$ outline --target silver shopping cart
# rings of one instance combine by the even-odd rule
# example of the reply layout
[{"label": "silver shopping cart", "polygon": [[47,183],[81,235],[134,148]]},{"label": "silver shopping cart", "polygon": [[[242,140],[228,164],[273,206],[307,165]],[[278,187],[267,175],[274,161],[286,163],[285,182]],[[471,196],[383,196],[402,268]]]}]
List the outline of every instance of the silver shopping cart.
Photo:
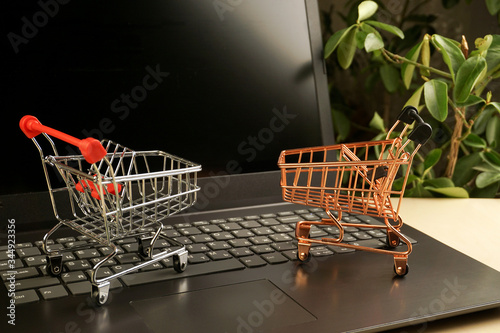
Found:
[{"label": "silver shopping cart", "polygon": [[[197,172],[201,171],[201,166],[186,160],[161,151],[134,151],[108,140],[99,141],[93,138],[89,138],[81,140],[41,124],[36,117],[27,115],[21,119],[20,126],[25,135],[33,141],[39,152],[55,216],[59,222],[43,238],[42,246],[47,258],[47,271],[54,277],[62,273],[62,251],[73,251],[89,247],[89,244],[61,249],[51,248],[48,241],[50,236],[62,226],[67,226],[90,239],[90,244],[108,249],[103,258],[96,263],[91,270],[92,296],[98,304],[104,304],[108,298],[111,280],[172,256],[174,270],[181,273],[186,268],[188,253],[184,245],[164,235],[162,220],[195,204],[198,188],[197,181]],[[126,237],[137,237],[139,241],[138,251],[144,260],[130,268],[102,278],[98,278],[98,270],[106,262],[118,254],[117,241]],[[78,147],[81,154],[60,156],[51,136]],[[49,168],[55,168],[56,174],[66,183],[64,188],[53,188]],[[53,154],[45,155],[41,146],[35,138],[41,134],[46,138]],[[166,239],[170,247],[159,251],[154,249],[155,242],[160,238]],[[58,209],[64,210],[69,207],[71,218],[63,218]]]}]

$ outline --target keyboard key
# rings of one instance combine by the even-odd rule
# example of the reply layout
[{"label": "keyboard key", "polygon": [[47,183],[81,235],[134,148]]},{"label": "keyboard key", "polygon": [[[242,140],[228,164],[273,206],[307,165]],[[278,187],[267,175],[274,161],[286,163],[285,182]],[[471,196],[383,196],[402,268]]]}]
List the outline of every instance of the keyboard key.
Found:
[{"label": "keyboard key", "polygon": [[8,261],[10,260],[0,261],[0,271],[9,270],[13,270],[24,267],[24,265],[21,259],[15,259],[14,262],[14,266],[12,267],[10,262]]},{"label": "keyboard key", "polygon": [[374,248],[382,248],[386,246],[386,244],[378,239],[369,239],[367,240],[360,240],[353,242],[349,242],[349,244],[359,246]]},{"label": "keyboard key", "polygon": [[204,244],[189,244],[191,245],[187,245],[186,248],[189,252],[190,253],[199,253],[206,252],[210,250],[210,248]]},{"label": "keyboard key", "polygon": [[[77,295],[89,294],[91,293],[92,285],[90,281],[82,281],[80,282],[72,283],[67,285],[68,288],[71,294],[76,296]],[[122,285],[118,279],[113,279],[111,280],[110,281],[110,289],[114,289],[122,287]]]},{"label": "keyboard key", "polygon": [[290,250],[282,252],[282,255],[286,257],[287,259],[292,260],[298,260],[297,255],[297,249],[293,249],[295,250]]},{"label": "keyboard key", "polygon": [[350,234],[355,237],[359,240],[364,240],[373,238],[368,233],[361,231],[357,232],[354,232]]},{"label": "keyboard key", "polygon": [[213,251],[207,252],[207,256],[211,259],[215,261],[219,260],[223,260],[228,259],[233,257],[227,251],[223,250],[218,250],[220,251]]},{"label": "keyboard key", "polygon": [[303,220],[300,216],[292,215],[293,216],[280,217],[276,219],[282,223],[294,223],[299,222]]},{"label": "keyboard key", "polygon": [[74,260],[76,261],[72,261],[64,263],[64,265],[68,271],[74,271],[90,269],[91,267],[90,263],[86,260]]},{"label": "keyboard key", "polygon": [[280,234],[275,234],[269,235],[269,238],[275,242],[284,242],[293,240],[293,238],[286,234],[282,234],[284,233]]},{"label": "keyboard key", "polygon": [[73,272],[63,272],[61,275],[61,279],[62,279],[64,283],[68,284],[69,283],[80,281],[86,281],[87,279],[87,277],[83,271],[75,271]]},{"label": "keyboard key", "polygon": [[23,304],[25,304],[39,301],[39,298],[35,290],[26,290],[22,291],[16,291],[14,299],[15,299],[16,305]]},{"label": "keyboard key", "polygon": [[269,245],[259,245],[257,246],[251,246],[250,248],[253,252],[257,254],[261,254],[273,252],[276,251]]},{"label": "keyboard key", "polygon": [[277,264],[287,262],[288,260],[286,257],[279,253],[271,253],[269,254],[263,254],[261,257],[270,264]]},{"label": "keyboard key", "polygon": [[36,277],[40,275],[38,271],[35,267],[29,267],[25,268],[20,268],[15,270],[11,270],[2,272],[1,276],[3,281],[5,281],[15,272],[14,276],[16,280],[34,277]]},{"label": "keyboard key", "polygon": [[84,250],[78,250],[74,252],[78,259],[86,259],[93,258],[101,256],[100,252],[96,249],[86,249]]},{"label": "keyboard key", "polygon": [[292,242],[282,242],[278,243],[274,243],[270,245],[277,251],[285,251],[292,250],[297,248],[297,245]]},{"label": "keyboard key", "polygon": [[206,244],[210,249],[215,251],[220,250],[230,249],[232,247],[227,242],[223,241],[220,241],[216,242],[211,242]]},{"label": "keyboard key", "polygon": [[248,239],[255,245],[259,245],[272,243],[272,240],[266,236],[261,236],[257,237],[252,237]]},{"label": "keyboard key", "polygon": [[16,252],[18,256],[22,258],[24,257],[41,255],[41,254],[40,250],[36,247],[31,247],[29,248],[24,248],[16,249]]},{"label": "keyboard key", "polygon": [[207,233],[221,232],[223,231],[219,226],[215,225],[203,225],[205,226],[200,226],[199,228],[202,232]]},{"label": "keyboard key", "polygon": [[16,280],[15,285],[16,292],[18,290],[20,290],[33,289],[52,285],[56,285],[60,284],[60,283],[59,279],[54,277],[45,276],[43,277],[39,277],[20,280]]},{"label": "keyboard key", "polygon": [[273,218],[270,218],[266,219],[261,219],[257,221],[263,225],[261,226],[270,226],[279,225],[280,223],[279,221]]},{"label": "keyboard key", "polygon": [[191,264],[197,264],[210,261],[210,260],[205,254],[199,253],[194,253],[196,254],[192,254],[188,255],[188,263]]},{"label": "keyboard key", "polygon": [[64,296],[68,296],[68,293],[65,288],[61,285],[55,285],[57,286],[52,286],[39,289],[39,292],[43,299],[47,300],[64,297]]},{"label": "keyboard key", "polygon": [[196,235],[190,236],[190,239],[195,243],[204,243],[214,241],[214,240],[210,235],[204,234],[199,234],[201,235]]},{"label": "keyboard key", "polygon": [[27,266],[31,267],[36,266],[40,266],[46,264],[46,258],[48,258],[44,255],[38,255],[40,256],[29,257],[25,257],[24,260]]},{"label": "keyboard key", "polygon": [[247,248],[235,248],[237,249],[232,249],[227,252],[231,253],[234,257],[238,257],[236,258],[247,256],[254,255],[254,252]]},{"label": "keyboard key", "polygon": [[122,264],[136,263],[141,261],[141,259],[138,254],[134,253],[128,253],[126,254],[120,254],[114,257],[119,264],[124,265]]},{"label": "keyboard key", "polygon": [[218,233],[212,233],[210,236],[214,238],[216,240],[227,240],[235,238],[230,232],[222,232]]},{"label": "keyboard key", "polygon": [[267,227],[262,227],[258,228],[254,228],[250,230],[257,236],[261,236],[273,234],[274,232],[273,230]]},{"label": "keyboard key", "polygon": [[311,255],[312,255],[315,257],[327,256],[332,255],[335,253],[326,247],[323,246],[321,247],[312,248],[310,251]]},{"label": "keyboard key", "polygon": [[195,227],[191,227],[189,228],[185,228],[177,230],[183,235],[186,236],[196,235],[201,234],[201,230]]},{"label": "keyboard key", "polygon": [[228,242],[231,246],[236,248],[241,247],[247,247],[252,245],[252,243],[246,239],[241,238],[237,239],[229,240]]},{"label": "keyboard key", "polygon": [[260,256],[254,255],[252,256],[240,258],[240,261],[246,266],[250,268],[264,266],[267,264],[265,260],[263,260]]},{"label": "keyboard key", "polygon": [[184,272],[178,273],[173,270],[164,271],[160,270],[128,274],[120,278],[125,285],[129,287],[142,284],[168,280],[192,276],[202,275],[206,274],[226,271],[239,270],[245,267],[243,264],[236,259],[230,258],[231,259],[210,262],[197,264],[196,265],[188,266]]},{"label": "keyboard key", "polygon": [[253,228],[257,228],[262,226],[259,222],[252,220],[247,220],[249,221],[244,221],[240,222],[240,225],[244,228],[248,229]]},{"label": "keyboard key", "polygon": [[255,236],[255,234],[249,230],[245,229],[241,229],[243,230],[238,230],[232,231],[232,233],[235,237],[240,238],[246,238],[250,237]]},{"label": "keyboard key", "polygon": [[[219,225],[222,229],[226,231],[230,231],[242,229],[241,225],[235,222],[231,222],[233,223],[224,223]],[[243,219],[240,220],[243,221]]]}]

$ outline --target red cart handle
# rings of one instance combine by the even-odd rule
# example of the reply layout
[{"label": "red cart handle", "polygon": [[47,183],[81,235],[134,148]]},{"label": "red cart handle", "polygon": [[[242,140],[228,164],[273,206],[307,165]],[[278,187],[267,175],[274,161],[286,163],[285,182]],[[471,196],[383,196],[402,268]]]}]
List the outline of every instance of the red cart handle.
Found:
[{"label": "red cart handle", "polygon": [[24,134],[30,139],[42,133],[45,133],[49,135],[71,144],[79,148],[86,161],[91,164],[95,163],[101,160],[107,153],[105,149],[97,139],[91,137],[81,140],[49,127],[42,125],[36,117],[29,115],[25,115],[20,121],[19,125]]}]

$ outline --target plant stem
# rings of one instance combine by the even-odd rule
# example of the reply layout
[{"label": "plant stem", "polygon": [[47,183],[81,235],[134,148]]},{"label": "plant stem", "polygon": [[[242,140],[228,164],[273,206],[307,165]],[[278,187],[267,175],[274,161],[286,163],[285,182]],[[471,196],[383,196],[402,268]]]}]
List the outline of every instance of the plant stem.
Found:
[{"label": "plant stem", "polygon": [[462,134],[463,126],[464,121],[460,113],[465,114],[465,107],[462,107],[460,112],[455,112],[455,123],[454,130],[450,142],[450,151],[448,157],[448,162],[445,171],[445,177],[452,178],[458,158],[458,154],[459,152]]},{"label": "plant stem", "polygon": [[419,68],[426,69],[432,72],[448,79],[452,79],[452,77],[449,73],[436,69],[432,67],[426,66],[420,63],[411,60],[401,56],[393,53],[383,48],[381,50],[383,55],[390,61],[394,63],[400,64],[404,62],[408,63],[415,66]]}]

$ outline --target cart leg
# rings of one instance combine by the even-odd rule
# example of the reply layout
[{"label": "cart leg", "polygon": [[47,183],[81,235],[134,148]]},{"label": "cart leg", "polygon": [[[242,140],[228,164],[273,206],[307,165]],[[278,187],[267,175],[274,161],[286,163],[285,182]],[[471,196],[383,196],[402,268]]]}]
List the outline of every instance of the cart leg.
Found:
[{"label": "cart leg", "polygon": [[297,257],[300,261],[305,262],[306,262],[310,260],[309,251],[310,247],[310,243],[300,242],[299,240],[298,247]]},{"label": "cart leg", "polygon": [[176,271],[180,273],[184,271],[187,265],[188,257],[188,252],[189,251],[185,250],[180,253],[173,256],[173,266],[175,270]]},{"label": "cart leg", "polygon": [[108,298],[109,294],[110,283],[111,282],[107,281],[103,283],[98,285],[92,284],[92,296],[95,300],[98,305],[102,305],[105,304]]},{"label": "cart leg", "polygon": [[47,262],[46,269],[49,274],[53,276],[58,276],[61,274],[62,270],[62,255],[48,255],[47,258]]},{"label": "cart leg", "polygon": [[304,262],[309,260],[309,253],[310,243],[304,240],[305,239],[309,238],[309,236],[311,225],[305,221],[301,221],[297,223],[296,227],[296,231],[295,233],[298,240],[298,248],[297,257],[299,260]]},{"label": "cart leg", "polygon": [[150,237],[139,238],[139,246],[138,251],[143,257],[147,258],[151,258],[151,257],[153,253],[154,237],[150,235]]},{"label": "cart leg", "polygon": [[394,269],[395,273],[399,276],[404,276],[408,273],[409,269],[408,262],[408,257],[406,256],[394,256]]},{"label": "cart leg", "polygon": [[391,229],[387,229],[387,233],[386,240],[388,246],[392,248],[393,248],[397,247],[400,243],[400,239],[398,235],[393,231]]}]

